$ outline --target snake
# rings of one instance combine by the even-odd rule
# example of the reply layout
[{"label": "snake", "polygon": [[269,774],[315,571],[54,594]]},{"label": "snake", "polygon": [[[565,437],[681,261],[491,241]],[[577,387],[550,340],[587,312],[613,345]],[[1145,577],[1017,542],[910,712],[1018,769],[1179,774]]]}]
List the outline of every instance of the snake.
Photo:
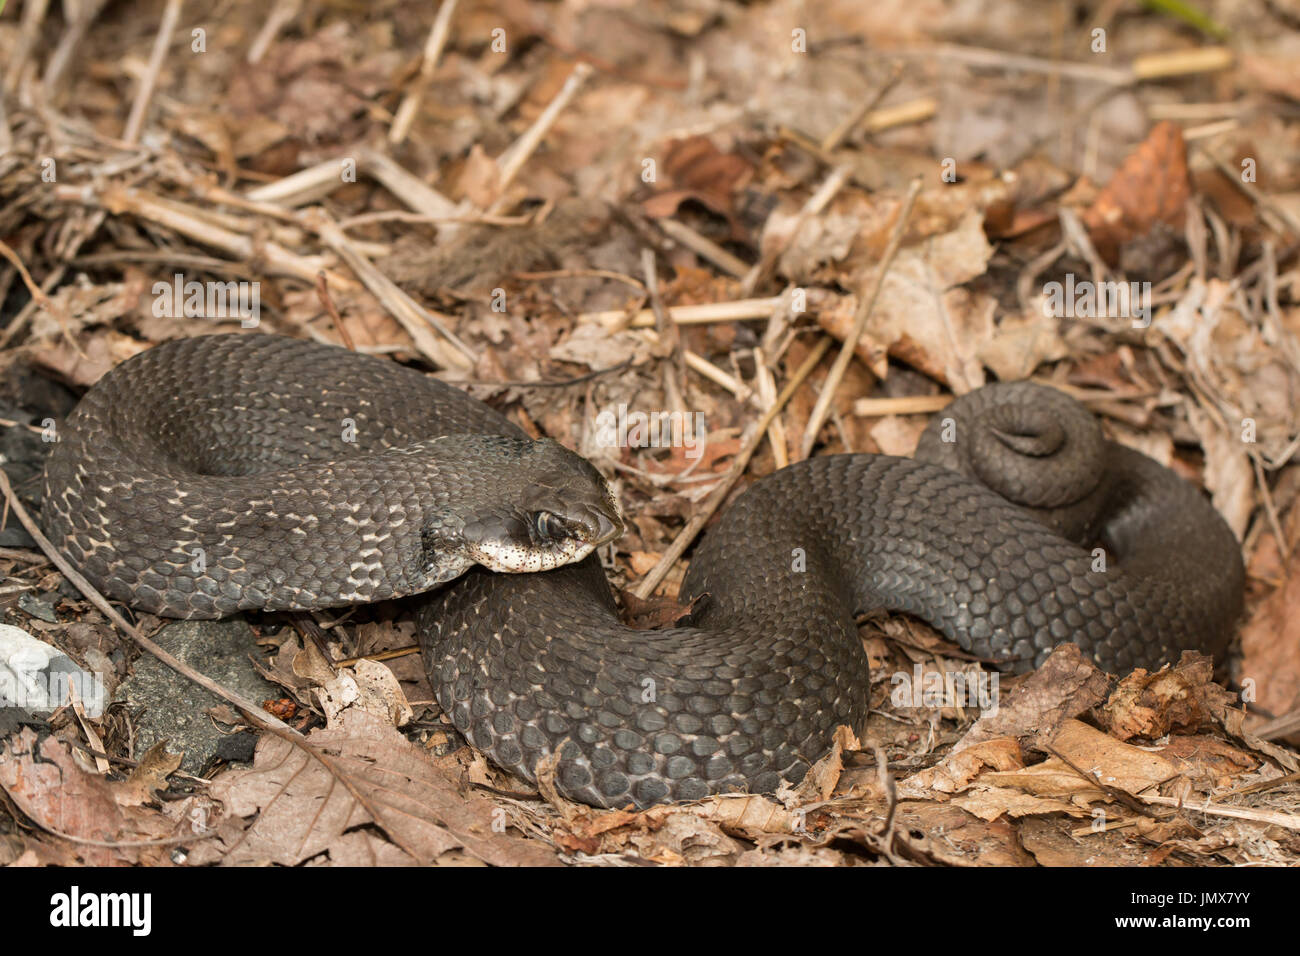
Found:
[{"label": "snake", "polygon": [[247,610],[308,610],[390,599],[412,601],[423,663],[441,710],[468,742],[505,770],[535,782],[543,772],[562,796],[598,807],[637,807],[735,792],[769,793],[800,780],[829,747],[835,726],[862,727],[870,708],[870,665],[858,628],[863,615],[898,611],[921,619],[972,656],[1013,674],[1039,666],[1058,645],[1070,642],[1111,674],[1158,667],[1190,650],[1221,657],[1242,612],[1245,575],[1239,541],[1202,490],[1153,459],[1105,437],[1101,424],[1080,402],[1053,387],[1027,382],[993,383],[960,396],[929,422],[912,458],[862,453],[818,455],[780,468],[747,486],[702,536],[678,592],[679,612],[672,626],[642,630],[623,624],[598,551],[628,526],[610,485],[590,462],[554,440],[532,438],[503,414],[455,387],[398,362],[318,342],[254,332],[204,335],[167,342],[134,355],[101,377],[60,427],[44,475],[42,525],[58,549],[109,598],[166,618],[216,618]]}]

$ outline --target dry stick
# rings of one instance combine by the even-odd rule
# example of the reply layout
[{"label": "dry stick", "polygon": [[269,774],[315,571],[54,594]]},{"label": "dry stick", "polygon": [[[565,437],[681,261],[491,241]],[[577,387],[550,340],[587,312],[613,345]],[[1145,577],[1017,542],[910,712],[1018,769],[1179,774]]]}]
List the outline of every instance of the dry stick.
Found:
[{"label": "dry stick", "polygon": [[[774,309],[781,307],[783,303],[782,297],[753,298],[725,302],[669,307],[666,313],[675,324],[699,324],[769,318]],[[647,308],[639,311],[629,318],[626,310],[612,310],[579,314],[578,321],[585,323],[598,323],[604,325],[608,331],[617,331],[621,329],[654,328],[655,320],[653,310]]]},{"label": "dry stick", "polygon": [[[723,388],[742,401],[748,398],[752,392],[751,388],[691,350],[683,348],[683,358],[687,367]],[[658,346],[662,340],[655,329],[645,329],[640,332],[653,346]]]},{"label": "dry stick", "polygon": [[[84,354],[73,338],[71,333],[72,323],[71,316],[65,314],[62,309],[56,307],[43,288],[37,285],[19,255],[0,239],[0,257],[7,259],[19,275],[31,296],[32,315],[37,307],[43,307],[59,324],[63,337],[78,354],[84,358]],[[12,333],[7,331],[0,344],[6,344]],[[20,326],[26,322],[19,322],[21,315],[16,317],[11,325]]]},{"label": "dry stick", "polygon": [[[68,261],[76,256],[81,247],[90,237],[96,233],[107,217],[106,211],[99,209],[82,221],[78,229],[71,235],[63,253],[63,260],[49,273],[41,284],[41,292],[47,295],[60,284],[68,268]],[[33,296],[0,334],[0,349],[4,348],[17,337],[41,306],[42,300]],[[75,340],[70,340],[77,355],[84,358],[84,353]]]},{"label": "dry stick", "polygon": [[3,96],[0,96],[0,158],[12,149],[13,139],[3,100]]},{"label": "dry stick", "polygon": [[236,693],[228,690],[187,665],[142,634],[124,619],[86,579],[70,565],[44,534],[14,494],[6,472],[0,468],[0,490],[6,499],[6,509],[11,509],[44,553],[64,575],[91,603],[140,646],[177,672],[240,709],[252,723],[265,730],[276,730],[296,736],[301,736],[288,725],[263,711],[260,706]]},{"label": "dry stick", "polygon": [[250,46],[246,57],[247,63],[254,64],[259,62],[282,28],[297,15],[302,0],[278,0]]},{"label": "dry stick", "polygon": [[32,0],[24,3],[20,31],[4,77],[4,89],[11,91],[16,88],[40,32],[41,26],[48,8],[48,0]]},{"label": "dry stick", "polygon": [[123,141],[130,144],[138,143],[154,91],[174,32],[180,16],[183,0],[167,0],[161,21],[151,53],[149,62],[127,120],[122,137]]},{"label": "dry stick", "polygon": [[942,44],[895,51],[890,55],[911,58],[936,58],[940,61],[960,62],[972,65],[1028,73],[1058,73],[1064,77],[1097,82],[1114,86],[1124,86],[1147,80],[1219,71],[1230,68],[1235,60],[1230,48],[1218,46],[1143,55],[1134,59],[1129,68],[1115,68],[1034,56],[1012,54],[998,50],[950,44]]},{"label": "dry stick", "polygon": [[806,459],[827,416],[831,402],[852,357],[882,289],[885,277],[900,246],[915,201],[923,183],[919,177],[913,180],[904,199],[893,231],[877,272],[873,290],[859,302],[852,329],[845,338],[809,420],[801,443],[800,458]]},{"label": "dry stick", "polygon": [[1267,810],[1218,805],[1207,803],[1199,805],[1179,798],[1156,795],[1142,795],[1139,799],[1149,804],[1168,807],[1210,815],[1250,821],[1271,825],[1275,825],[1294,830],[1300,830],[1300,815]]},{"label": "dry stick", "polygon": [[768,426],[829,349],[831,342],[830,338],[822,338],[784,387],[775,401],[757,422],[748,429],[741,442],[741,446],[728,470],[655,566],[632,592],[644,601],[654,590],[726,498],[735,482],[743,472],[756,449],[766,435]]},{"label": "dry stick", "polygon": [[45,99],[52,99],[60,84],[64,72],[71,61],[87,31],[105,4],[106,0],[87,0],[76,6],[77,13],[72,19],[47,63],[42,82]]},{"label": "dry stick", "polygon": [[782,240],[771,244],[758,261],[744,277],[741,284],[741,293],[750,295],[773,269],[777,261],[808,220],[820,214],[849,179],[852,169],[846,165],[839,165],[832,170],[800,209],[795,221],[786,231]]},{"label": "dry stick", "polygon": [[[256,243],[251,236],[214,225],[209,215],[198,209],[175,201],[166,201],[159,197],[134,188],[111,185],[96,193],[92,187],[77,187],[55,193],[57,197],[70,201],[101,205],[102,209],[115,215],[131,215],[154,222],[208,247],[218,248],[232,256],[245,260],[260,258],[269,272],[298,278],[308,283],[314,283],[318,272],[326,266],[326,258],[319,256],[302,256],[275,242]],[[329,279],[335,288],[354,289],[356,284],[341,274],[329,271]]]},{"label": "dry stick", "polygon": [[646,247],[641,254],[641,262],[645,277],[645,285],[656,320],[656,332],[669,351],[663,375],[666,399],[672,410],[676,412],[685,412],[685,365],[683,360],[680,330],[667,319],[659,291],[654,250]]},{"label": "dry stick", "polygon": [[[322,209],[313,209],[309,221],[326,246],[338,254],[400,325],[405,329],[420,352],[439,367],[466,370],[477,364],[477,354],[454,335],[434,314],[423,308],[363,255]],[[439,332],[454,348],[448,348],[431,333],[430,327]]]},{"label": "dry stick", "polygon": [[325,274],[323,270],[318,276],[315,289],[319,300],[330,316],[332,323],[344,346],[351,351],[356,352],[356,347],[329,292]]},{"label": "dry stick", "polygon": [[1266,791],[1295,783],[1300,783],[1300,772],[1295,772],[1279,777],[1255,782],[1255,783],[1231,789],[1220,796],[1242,796]]},{"label": "dry stick", "polygon": [[522,135],[497,157],[500,197],[488,211],[495,214],[502,212],[505,202],[504,192],[543,139],[562,111],[581,88],[594,69],[588,63],[578,63],[573,70],[556,96]]},{"label": "dry stick", "polygon": [[821,140],[820,146],[824,153],[832,153],[842,142],[867,116],[897,84],[903,75],[902,64],[894,63],[890,75],[871,97],[864,99],[859,106]]},{"label": "dry stick", "polygon": [[[339,158],[333,158],[300,170],[292,174],[247,190],[244,195],[247,200],[256,203],[269,203],[289,207],[315,201],[332,192],[342,184]],[[358,156],[358,166],[362,164]]]},{"label": "dry stick", "polygon": [[369,799],[357,789],[347,772],[336,766],[334,761],[305,739],[298,731],[265,711],[254,702],[222,686],[178,659],[130,625],[88,581],[67,562],[41,530],[14,494],[6,472],[0,468],[0,491],[5,499],[5,510],[11,509],[39,547],[71,583],[102,613],[138,645],[178,673],[238,708],[247,720],[262,730],[286,741],[326,767],[327,771],[345,787],[370,815],[375,825],[383,829],[392,841],[415,859],[419,857],[395,835],[384,828],[377,810]]},{"label": "dry stick", "polygon": [[1269,489],[1260,456],[1252,451],[1247,451],[1247,456],[1251,462],[1267,520],[1275,537],[1282,566],[1289,573],[1291,557],[1291,545],[1284,531],[1271,493]]},{"label": "dry stick", "polygon": [[395,146],[404,141],[439,62],[449,34],[450,22],[456,8],[457,0],[444,0],[437,13],[424,49],[419,73],[399,107],[389,132],[388,141]]},{"label": "dry stick", "polygon": [[857,399],[854,403],[852,409],[854,415],[865,418],[892,415],[929,414],[943,409],[955,399],[950,395],[921,395],[911,396],[868,398]]},{"label": "dry stick", "polygon": [[701,257],[736,277],[741,278],[745,277],[750,269],[749,265],[706,237],[682,223],[672,219],[665,218],[657,220],[658,227],[670,237]]},{"label": "dry stick", "polygon": [[1252,732],[1254,736],[1266,740],[1273,740],[1289,736],[1300,730],[1300,708],[1272,720],[1258,727]]},{"label": "dry stick", "polygon": [[[774,403],[776,396],[775,381],[771,370],[767,364],[767,359],[761,346],[756,346],[753,350],[755,366],[755,376],[759,400],[769,404]],[[778,470],[789,465],[786,434],[782,420],[777,416],[770,423],[767,433],[772,450],[775,465]]]}]

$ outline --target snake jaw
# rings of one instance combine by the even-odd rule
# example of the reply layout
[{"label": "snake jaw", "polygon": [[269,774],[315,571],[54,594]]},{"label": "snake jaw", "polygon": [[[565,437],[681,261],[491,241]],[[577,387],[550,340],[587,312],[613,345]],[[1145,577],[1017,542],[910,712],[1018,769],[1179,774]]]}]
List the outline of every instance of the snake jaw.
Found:
[{"label": "snake jaw", "polygon": [[547,510],[514,515],[494,529],[494,533],[466,542],[465,547],[475,562],[491,570],[504,573],[526,573],[551,570],[583,560],[598,547],[620,536],[625,529],[623,517],[611,495],[600,505],[578,505],[562,514]]}]

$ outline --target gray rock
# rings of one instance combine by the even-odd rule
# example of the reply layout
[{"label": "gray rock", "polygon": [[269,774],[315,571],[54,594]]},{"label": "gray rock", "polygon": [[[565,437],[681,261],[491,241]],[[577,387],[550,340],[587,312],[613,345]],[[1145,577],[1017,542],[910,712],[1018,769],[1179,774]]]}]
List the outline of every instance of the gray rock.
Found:
[{"label": "gray rock", "polygon": [[[220,698],[188,680],[147,653],[136,660],[133,674],[119,685],[113,700],[125,702],[132,712],[137,732],[134,756],[139,757],[160,741],[167,740],[167,749],[173,753],[184,752],[181,770],[198,775],[215,754],[229,754],[228,735],[221,732],[205,711],[224,702]],[[181,660],[224,687],[254,701],[281,696],[279,690],[260,676],[249,658],[261,652],[247,623],[238,618],[221,621],[178,621],[167,626],[154,638],[157,643]]]},{"label": "gray rock", "polygon": [[69,702],[68,685],[73,684],[88,717],[102,716],[105,701],[104,684],[100,676],[86,672],[60,650],[35,638],[20,628],[8,625],[0,625],[0,707],[18,707],[32,714],[49,714]]}]

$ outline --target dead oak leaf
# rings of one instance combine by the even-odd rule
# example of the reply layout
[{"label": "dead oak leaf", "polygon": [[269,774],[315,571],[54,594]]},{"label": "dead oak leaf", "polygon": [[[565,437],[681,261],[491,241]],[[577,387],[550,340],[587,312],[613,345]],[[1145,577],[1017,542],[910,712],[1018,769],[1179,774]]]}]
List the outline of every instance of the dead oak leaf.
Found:
[{"label": "dead oak leaf", "polygon": [[1173,122],[1165,121],[1156,125],[1148,136],[1127,158],[1082,217],[1099,254],[1109,262],[1116,263],[1120,245],[1129,241],[1147,235],[1158,222],[1178,228],[1182,228],[1186,203],[1191,194],[1185,144],[1180,128]]},{"label": "dead oak leaf", "polygon": [[52,736],[40,737],[28,727],[19,732],[0,742],[0,787],[18,808],[43,830],[71,838],[72,851],[82,864],[100,866],[139,863],[165,864],[167,845],[140,845],[174,836],[172,824],[161,815],[131,805],[130,797],[120,799],[127,787],[81,769],[66,744]]},{"label": "dead oak leaf", "polygon": [[305,739],[317,756],[278,736],[266,735],[259,742],[253,768],[229,772],[214,779],[210,793],[236,817],[254,818],[240,840],[225,842],[222,863],[272,862],[292,866],[306,861],[431,863],[451,851],[461,851],[492,865],[553,865],[558,862],[549,847],[501,832],[504,810],[486,798],[464,793],[461,779],[438,766],[382,718],[350,708],[340,714],[336,727],[315,731]]}]

